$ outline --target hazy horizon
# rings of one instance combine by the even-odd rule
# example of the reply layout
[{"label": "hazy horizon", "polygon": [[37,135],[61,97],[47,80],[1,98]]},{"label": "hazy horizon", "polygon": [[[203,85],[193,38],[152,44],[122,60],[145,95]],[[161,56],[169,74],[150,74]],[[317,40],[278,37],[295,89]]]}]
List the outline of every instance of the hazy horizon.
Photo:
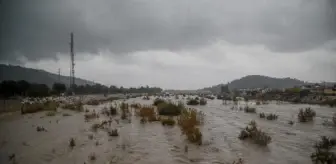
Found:
[{"label": "hazy horizon", "polygon": [[106,85],[114,85],[127,87],[146,86],[156,86],[168,89],[198,89],[232,81],[248,75],[261,75],[280,78],[288,77],[311,82],[336,81],[336,1],[330,0],[282,0],[256,1],[242,0],[233,1],[225,0],[204,1],[200,0],[174,0],[170,1],[132,0],[115,1],[99,0],[95,1],[63,0],[54,1],[50,0],[12,0],[3,2],[0,6],[0,16],[2,25],[0,29],[0,63],[12,64],[32,68],[40,69],[55,73],[61,68],[61,74],[68,77],[70,64],[69,49],[70,33],[74,31],[75,41],[76,77],[100,83]]}]

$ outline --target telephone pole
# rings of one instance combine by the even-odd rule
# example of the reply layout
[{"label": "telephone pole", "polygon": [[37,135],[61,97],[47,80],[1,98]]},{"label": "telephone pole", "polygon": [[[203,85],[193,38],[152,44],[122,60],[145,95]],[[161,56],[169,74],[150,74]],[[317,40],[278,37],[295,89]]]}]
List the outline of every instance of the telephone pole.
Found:
[{"label": "telephone pole", "polygon": [[71,33],[70,38],[70,62],[71,60],[70,65],[70,87],[72,90],[73,91],[74,91],[75,79],[75,70],[74,65],[75,67],[74,54],[74,37],[73,33]]},{"label": "telephone pole", "polygon": [[58,83],[61,83],[60,78],[60,67],[58,70]]}]

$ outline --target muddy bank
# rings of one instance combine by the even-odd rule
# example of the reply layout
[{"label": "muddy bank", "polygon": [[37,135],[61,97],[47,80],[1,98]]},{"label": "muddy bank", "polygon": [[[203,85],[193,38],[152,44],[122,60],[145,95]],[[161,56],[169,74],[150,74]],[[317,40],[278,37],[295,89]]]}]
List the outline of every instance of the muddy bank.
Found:
[{"label": "muddy bank", "polygon": [[[88,122],[84,121],[84,112],[76,112],[60,109],[55,116],[46,116],[46,112],[22,115],[15,114],[0,118],[0,163],[8,163],[8,157],[14,152],[17,163],[33,164],[52,163],[56,164],[63,163],[138,163],[142,164],[155,163],[175,163],[179,164],[188,163],[230,163],[240,157],[250,164],[270,163],[275,164],[292,163],[311,163],[310,155],[313,151],[313,145],[321,135],[336,136],[336,127],[325,124],[325,120],[332,120],[333,108],[310,105],[290,104],[286,103],[278,104],[272,102],[268,104],[256,106],[257,112],[276,113],[280,117],[275,121],[261,120],[257,114],[252,114],[237,110],[230,110],[233,105],[230,101],[227,105],[223,105],[221,100],[209,100],[207,106],[195,106],[205,113],[205,123],[201,128],[203,135],[203,145],[199,146],[190,143],[181,135],[181,131],[177,126],[173,127],[163,126],[159,123],[140,124],[140,119],[134,115],[130,116],[131,122],[120,120],[118,125],[114,120],[111,126],[119,130],[119,137],[109,137],[105,131],[99,130],[94,133],[91,129],[92,124],[102,121],[104,117]],[[252,119],[256,120],[259,126],[272,137],[272,142],[266,147],[262,147],[247,141],[238,140],[239,131]],[[297,123],[296,116],[299,108],[311,107],[318,113],[313,122],[305,123]],[[111,104],[110,102],[96,106],[85,105],[84,108],[98,111]],[[153,100],[143,100],[139,98],[126,100],[130,103],[152,104]],[[73,149],[69,148],[70,137],[75,139],[76,145]],[[36,126],[43,126],[47,131],[36,132]],[[89,157],[93,152],[97,158],[91,162]],[[289,119],[296,121],[292,126],[288,124]],[[245,102],[239,102],[238,106],[245,106]],[[185,145],[188,145],[188,153],[185,152]],[[250,102],[249,106],[254,106],[255,102]],[[120,115],[116,115],[116,119],[120,119]],[[67,113],[71,116],[66,116],[62,114]]]}]

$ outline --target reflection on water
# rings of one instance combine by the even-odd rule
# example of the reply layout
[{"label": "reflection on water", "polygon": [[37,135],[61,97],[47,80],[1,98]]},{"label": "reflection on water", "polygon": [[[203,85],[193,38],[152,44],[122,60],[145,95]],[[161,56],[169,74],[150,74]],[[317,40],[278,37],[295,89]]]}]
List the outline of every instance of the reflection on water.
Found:
[{"label": "reflection on water", "polygon": [[[203,145],[199,146],[188,143],[178,127],[165,127],[158,123],[140,124],[140,119],[132,115],[132,123],[120,121],[120,125],[115,123],[111,126],[119,129],[119,137],[109,137],[105,131],[92,132],[90,128],[94,121],[84,122],[84,113],[65,111],[72,116],[62,116],[62,111],[54,117],[47,117],[43,112],[21,116],[17,115],[2,117],[0,121],[0,163],[8,163],[8,156],[15,153],[17,162],[27,164],[35,164],[50,163],[54,164],[67,163],[91,163],[87,157],[92,153],[96,153],[96,160],[92,163],[126,163],[130,164],[137,163],[144,164],[159,163],[163,164],[205,163],[228,163],[241,157],[249,164],[255,164],[268,163],[272,164],[297,163],[311,163],[310,155],[313,150],[313,145],[322,135],[331,136],[336,136],[336,127],[322,125],[325,119],[331,119],[334,108],[311,106],[317,113],[314,123],[296,123],[292,126],[288,124],[288,120],[296,120],[297,110],[311,105],[278,104],[274,103],[257,106],[257,112],[274,113],[280,115],[277,121],[261,120],[257,114],[251,114],[236,110],[231,110],[232,104],[224,105],[218,100],[210,100],[206,106],[198,106],[197,108],[205,113],[206,122],[202,129],[203,135]],[[272,137],[272,142],[266,147],[259,146],[247,141],[242,141],[237,138],[241,129],[252,119],[256,120],[259,126]],[[74,150],[68,147],[70,137],[75,138],[76,144]],[[153,103],[151,101],[137,99],[131,99],[127,102]],[[48,132],[36,132],[36,126],[42,126],[46,128]],[[88,106],[85,108],[100,110],[105,104],[98,106]],[[184,151],[186,145],[188,145],[188,153]],[[88,137],[93,134],[93,138]]]}]

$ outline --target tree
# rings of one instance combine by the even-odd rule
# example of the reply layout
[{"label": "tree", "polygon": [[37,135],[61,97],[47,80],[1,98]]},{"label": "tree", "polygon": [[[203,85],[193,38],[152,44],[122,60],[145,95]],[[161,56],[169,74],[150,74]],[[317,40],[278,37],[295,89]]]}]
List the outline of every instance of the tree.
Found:
[{"label": "tree", "polygon": [[30,83],[28,83],[28,82],[24,80],[21,80],[17,82],[17,87],[19,92],[21,96],[25,96],[26,95],[28,90],[30,87]]},{"label": "tree", "polygon": [[52,91],[53,91],[58,94],[59,94],[66,91],[66,85],[62,83],[54,83],[52,87]]}]

